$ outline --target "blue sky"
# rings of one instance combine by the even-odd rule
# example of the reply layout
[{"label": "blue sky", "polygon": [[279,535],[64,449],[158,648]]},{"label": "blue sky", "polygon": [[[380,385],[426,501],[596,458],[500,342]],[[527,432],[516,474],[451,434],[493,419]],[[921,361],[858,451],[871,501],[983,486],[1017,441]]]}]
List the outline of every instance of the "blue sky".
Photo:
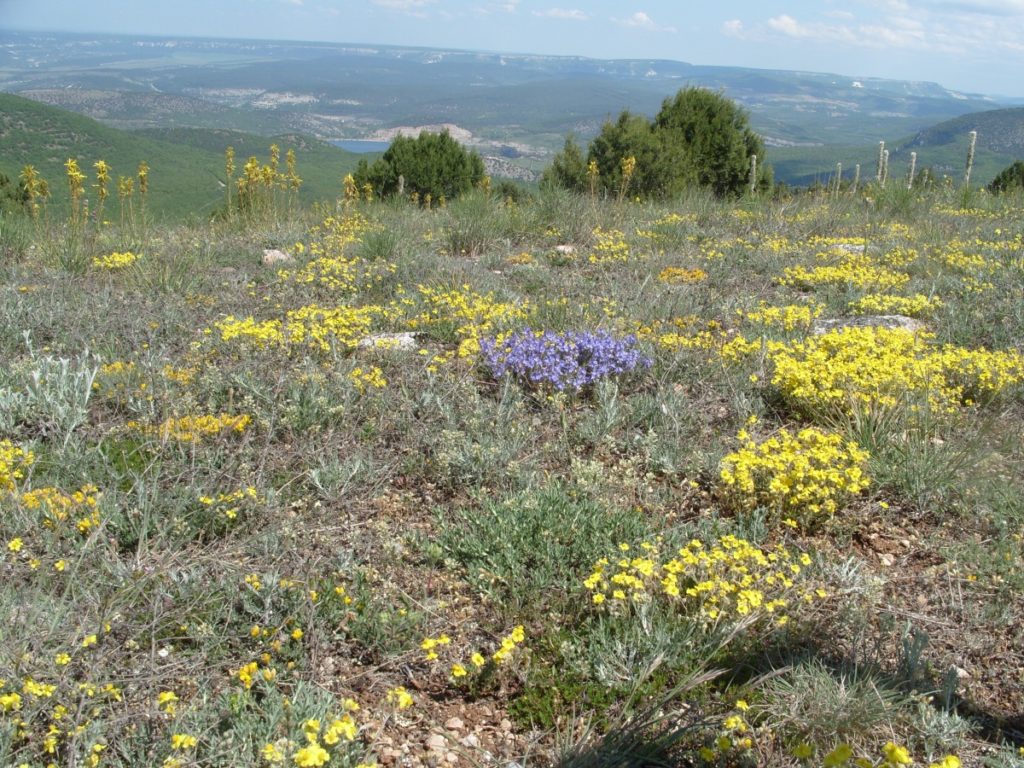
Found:
[{"label": "blue sky", "polygon": [[59,29],[68,31],[241,37],[409,45],[614,58],[660,58],[696,63],[833,72],[845,75],[935,81],[957,90],[1024,97],[1024,0],[817,0],[745,0],[741,2],[685,2],[678,0],[576,2],[565,0],[189,0],[0,0],[0,27],[12,29]]}]

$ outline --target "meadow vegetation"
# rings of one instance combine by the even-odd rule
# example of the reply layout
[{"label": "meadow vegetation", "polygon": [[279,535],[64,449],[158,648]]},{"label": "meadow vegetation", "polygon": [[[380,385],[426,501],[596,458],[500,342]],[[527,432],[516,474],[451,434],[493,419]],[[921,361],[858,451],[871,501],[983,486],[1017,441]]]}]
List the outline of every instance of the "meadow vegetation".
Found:
[{"label": "meadow vegetation", "polygon": [[[640,203],[617,181],[606,195],[548,189],[514,202],[481,188],[438,206],[397,198],[369,201],[352,179],[332,205],[301,206],[293,158],[229,162],[229,212],[206,223],[160,224],[146,217],[147,170],[101,183],[97,167],[71,167],[47,186],[68,213],[47,212],[37,177],[27,212],[0,217],[0,662],[0,764],[14,766],[362,766],[373,765],[1024,766],[1024,596],[1024,199],[971,190],[862,187],[857,193],[721,199],[700,190]],[[867,317],[913,314],[917,326],[877,327]],[[281,250],[290,260],[264,264],[263,249]]]}]

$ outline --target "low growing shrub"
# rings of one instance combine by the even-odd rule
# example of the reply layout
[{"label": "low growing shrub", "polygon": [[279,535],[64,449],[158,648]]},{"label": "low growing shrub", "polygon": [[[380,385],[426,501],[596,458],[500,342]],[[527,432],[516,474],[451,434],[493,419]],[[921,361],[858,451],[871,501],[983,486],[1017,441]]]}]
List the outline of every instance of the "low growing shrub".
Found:
[{"label": "low growing shrub", "polygon": [[617,339],[606,331],[569,332],[561,334],[550,332],[537,332],[527,329],[502,340],[486,339],[481,341],[481,352],[485,364],[497,379],[508,374],[531,388],[578,391],[590,386],[600,380],[650,366],[653,362],[639,351],[635,335]]}]

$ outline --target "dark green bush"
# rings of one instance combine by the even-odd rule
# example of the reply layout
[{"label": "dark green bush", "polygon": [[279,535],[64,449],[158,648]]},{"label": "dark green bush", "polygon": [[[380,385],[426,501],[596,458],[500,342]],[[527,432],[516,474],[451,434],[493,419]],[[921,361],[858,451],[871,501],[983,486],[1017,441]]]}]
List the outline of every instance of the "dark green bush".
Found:
[{"label": "dark green bush", "polygon": [[1005,192],[1015,190],[1024,190],[1024,162],[1020,161],[1016,161],[999,173],[989,186],[989,190],[994,193]]},{"label": "dark green bush", "polygon": [[378,197],[390,197],[398,194],[415,195],[422,202],[429,196],[434,202],[442,199],[453,200],[481,184],[485,175],[483,162],[478,153],[466,150],[445,131],[439,134],[423,132],[415,139],[402,136],[397,136],[383,156],[371,165],[362,159],[353,176],[358,187],[371,186]]},{"label": "dark green bush", "polygon": [[[608,121],[590,145],[585,160],[578,144],[571,136],[544,175],[544,184],[580,191],[587,190],[592,182],[605,195],[627,194],[653,198],[674,196],[691,187],[706,187],[719,197],[736,197],[750,187],[751,156],[758,157],[757,188],[765,189],[771,186],[771,173],[764,161],[765,150],[760,137],[749,127],[746,113],[733,102],[719,93],[699,88],[684,88],[664,103],[653,121],[625,110],[615,122]],[[627,183],[623,176],[623,161],[631,156],[637,162]],[[596,164],[597,179],[588,178],[589,163]]]}]

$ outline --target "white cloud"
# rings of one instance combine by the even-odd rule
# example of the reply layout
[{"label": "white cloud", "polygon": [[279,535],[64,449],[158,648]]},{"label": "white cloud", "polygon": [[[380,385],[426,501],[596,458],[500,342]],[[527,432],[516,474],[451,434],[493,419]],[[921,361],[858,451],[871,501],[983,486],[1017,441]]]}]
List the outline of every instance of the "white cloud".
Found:
[{"label": "white cloud", "polygon": [[812,36],[809,27],[802,24],[792,17],[784,14],[777,17],[770,18],[767,23],[769,28],[775,31],[788,36],[800,38]]},{"label": "white cloud", "polygon": [[496,13],[513,14],[517,12],[520,0],[503,0],[499,2],[490,2],[485,5],[479,5],[469,8],[469,12],[476,17],[486,17]]},{"label": "white cloud", "polygon": [[727,36],[737,38],[744,38],[744,29],[743,22],[738,19],[726,20],[722,25],[722,32]]},{"label": "white cloud", "polygon": [[1011,16],[1024,15],[1024,0],[936,0],[924,6],[934,9],[947,9],[972,14],[1003,16]]},{"label": "white cloud", "polygon": [[435,2],[435,0],[372,0],[372,3],[377,6],[410,14],[419,16],[423,15],[422,11],[427,6]]},{"label": "white cloud", "polygon": [[637,11],[629,17],[625,19],[611,19],[622,26],[649,31],[664,32],[675,32],[676,28],[669,26],[660,26],[646,13],[642,11]]},{"label": "white cloud", "polygon": [[839,24],[815,22],[802,22],[786,14],[767,19],[766,28],[768,32],[790,38],[826,44],[838,44],[868,48],[892,48],[955,53],[963,48],[952,38],[944,37],[928,30],[923,22],[911,17],[891,16],[873,24]]},{"label": "white cloud", "polygon": [[564,9],[555,7],[542,11],[533,11],[534,16],[558,19],[564,20],[585,21],[589,18],[585,12],[577,9]]}]

